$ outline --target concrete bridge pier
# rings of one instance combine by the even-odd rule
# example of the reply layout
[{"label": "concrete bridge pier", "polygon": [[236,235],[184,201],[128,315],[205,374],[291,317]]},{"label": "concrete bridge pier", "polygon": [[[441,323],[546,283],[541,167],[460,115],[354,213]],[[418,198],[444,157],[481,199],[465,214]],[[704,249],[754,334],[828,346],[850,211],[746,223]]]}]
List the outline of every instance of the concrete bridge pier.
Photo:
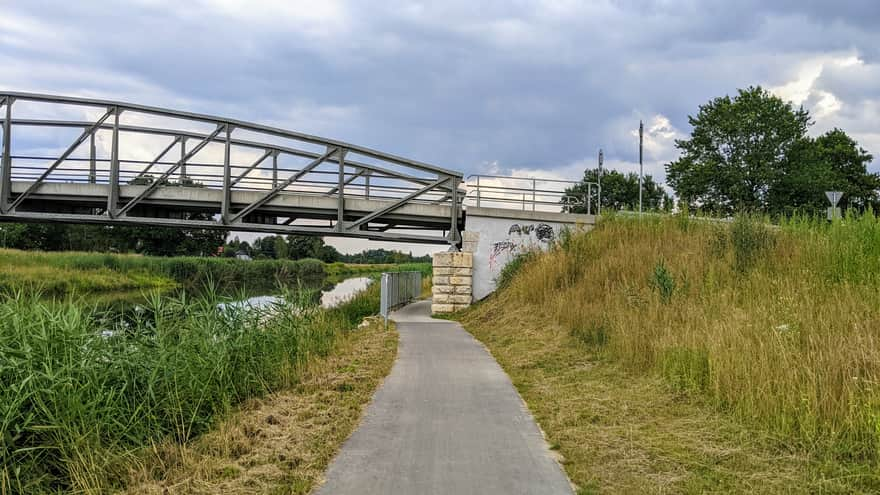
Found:
[{"label": "concrete bridge pier", "polygon": [[433,287],[434,303],[431,311],[436,314],[457,311],[466,307],[472,302],[485,298],[497,289],[497,279],[504,267],[519,255],[532,250],[545,250],[558,240],[560,233],[564,230],[590,231],[595,224],[595,215],[478,207],[468,207],[466,211],[465,229],[462,235],[462,253],[439,253],[434,256],[434,272]]}]

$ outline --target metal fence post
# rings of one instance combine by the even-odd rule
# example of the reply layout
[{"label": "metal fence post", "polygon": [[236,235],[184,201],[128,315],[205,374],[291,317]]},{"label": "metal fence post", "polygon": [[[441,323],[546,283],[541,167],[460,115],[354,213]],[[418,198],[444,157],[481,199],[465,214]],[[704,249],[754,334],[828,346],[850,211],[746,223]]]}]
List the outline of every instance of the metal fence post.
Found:
[{"label": "metal fence post", "polygon": [[380,297],[380,314],[384,319],[386,329],[387,329],[388,319],[388,307],[389,303],[388,296],[388,286],[390,275],[387,273],[383,273],[381,276]]},{"label": "metal fence post", "polygon": [[532,182],[532,211],[535,211],[536,191],[536,181],[533,177]]},{"label": "metal fence post", "polygon": [[586,205],[586,212],[587,214],[591,214],[591,186],[588,182],[587,184],[587,188]]},{"label": "metal fence post", "polygon": [[480,180],[480,175],[475,178],[477,179],[476,184],[476,206],[480,208],[481,201]]}]

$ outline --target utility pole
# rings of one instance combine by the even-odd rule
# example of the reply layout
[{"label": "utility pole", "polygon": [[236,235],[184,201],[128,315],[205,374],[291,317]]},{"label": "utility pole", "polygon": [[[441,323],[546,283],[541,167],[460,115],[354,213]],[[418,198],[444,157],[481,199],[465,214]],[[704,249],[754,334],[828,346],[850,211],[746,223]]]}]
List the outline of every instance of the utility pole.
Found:
[{"label": "utility pole", "polygon": [[640,119],[639,130],[639,163],[640,167],[639,180],[639,210],[640,216],[642,213],[642,207],[643,185],[643,123]]},{"label": "utility pole", "polygon": [[601,188],[602,168],[604,157],[603,151],[604,150],[600,149],[598,155],[598,160],[597,185],[597,214],[601,216],[601,209],[602,205],[601,198],[602,189]]}]

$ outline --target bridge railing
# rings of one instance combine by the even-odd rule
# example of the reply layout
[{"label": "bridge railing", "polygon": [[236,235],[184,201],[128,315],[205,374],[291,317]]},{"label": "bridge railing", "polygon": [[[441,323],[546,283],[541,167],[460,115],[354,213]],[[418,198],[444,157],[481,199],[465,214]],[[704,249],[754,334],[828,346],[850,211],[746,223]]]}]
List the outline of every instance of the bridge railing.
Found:
[{"label": "bridge railing", "polygon": [[[2,155],[0,159],[0,217],[5,220],[140,224],[217,228],[235,230],[415,240],[423,242],[457,242],[463,196],[459,188],[463,178],[460,173],[402,157],[339,141],[239,120],[113,101],[13,92],[0,92],[0,124],[2,128]],[[171,187],[210,189],[219,192],[216,204],[186,218],[155,213],[158,201],[151,201],[159,191]],[[55,199],[43,190],[50,183],[101,185],[104,197],[59,210],[49,208]],[[335,211],[285,216],[272,207],[278,198],[292,194],[336,199]],[[448,206],[448,218],[411,223],[399,210],[413,204]],[[354,210],[346,203],[359,199],[371,200],[372,211]],[[425,230],[443,230],[442,236],[425,235]],[[329,223],[315,225],[315,217]]]},{"label": "bridge railing", "polygon": [[[467,190],[465,204],[480,207],[492,207],[538,211],[569,211],[576,206],[584,206],[587,213],[593,214],[592,193],[597,190],[598,184],[590,182],[586,183],[553,179],[475,174],[467,177],[465,186]],[[566,191],[581,184],[587,185],[584,194],[574,195]]]}]

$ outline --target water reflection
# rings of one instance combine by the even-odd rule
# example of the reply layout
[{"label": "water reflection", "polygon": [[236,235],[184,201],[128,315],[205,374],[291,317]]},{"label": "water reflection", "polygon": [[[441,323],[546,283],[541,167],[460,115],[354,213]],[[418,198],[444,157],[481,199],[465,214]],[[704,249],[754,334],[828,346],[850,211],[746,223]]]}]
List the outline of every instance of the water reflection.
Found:
[{"label": "water reflection", "polygon": [[[334,285],[330,288],[321,291],[320,298],[320,303],[323,308],[331,308],[350,300],[353,296],[366,289],[373,280],[368,277],[354,277],[342,281]],[[230,308],[237,308],[246,307],[259,310],[267,309],[282,302],[282,296],[266,295],[252,297],[244,300],[219,305],[219,309]]]},{"label": "water reflection", "polygon": [[355,295],[366,289],[374,280],[367,277],[355,277],[344,280],[328,290],[321,291],[321,306],[324,308],[330,308],[343,303],[349,300]]}]

